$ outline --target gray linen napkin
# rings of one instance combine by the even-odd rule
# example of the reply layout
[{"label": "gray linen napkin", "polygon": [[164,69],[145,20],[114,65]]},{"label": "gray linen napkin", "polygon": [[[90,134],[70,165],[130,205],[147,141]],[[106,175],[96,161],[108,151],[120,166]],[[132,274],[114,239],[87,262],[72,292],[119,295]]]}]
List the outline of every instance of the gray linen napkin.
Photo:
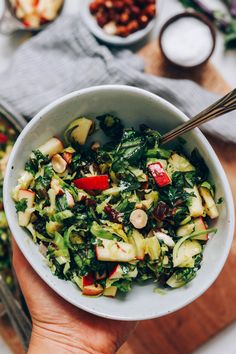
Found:
[{"label": "gray linen napkin", "polygon": [[[192,81],[186,80],[177,80],[152,76],[144,73],[144,64],[142,59],[127,50],[112,49],[100,44],[87,29],[82,19],[77,17],[62,17],[44,31],[28,41],[19,48],[13,58],[8,70],[0,75],[0,97],[29,119],[43,107],[54,100],[72,91],[97,85],[114,84],[122,84],[136,86],[147,90],[159,95],[174,104],[190,117],[216,100],[218,96],[203,89]],[[222,139],[236,143],[236,114],[231,113],[227,116],[205,124],[204,130]]]}]

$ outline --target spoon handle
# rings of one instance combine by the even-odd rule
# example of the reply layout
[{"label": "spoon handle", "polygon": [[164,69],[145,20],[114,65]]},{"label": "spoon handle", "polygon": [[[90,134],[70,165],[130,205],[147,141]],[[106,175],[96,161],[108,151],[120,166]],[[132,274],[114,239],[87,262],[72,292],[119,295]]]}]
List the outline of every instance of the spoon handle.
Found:
[{"label": "spoon handle", "polygon": [[208,107],[194,117],[188,121],[184,123],[162,136],[161,143],[166,143],[196,127],[200,126],[200,125],[220,116],[231,111],[236,110],[236,88],[226,95],[219,100]]}]

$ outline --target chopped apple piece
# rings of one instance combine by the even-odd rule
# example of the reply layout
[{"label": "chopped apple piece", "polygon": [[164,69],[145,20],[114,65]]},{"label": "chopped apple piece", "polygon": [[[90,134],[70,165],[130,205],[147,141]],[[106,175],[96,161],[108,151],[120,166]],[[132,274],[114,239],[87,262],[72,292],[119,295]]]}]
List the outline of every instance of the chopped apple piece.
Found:
[{"label": "chopped apple piece", "polygon": [[107,288],[106,288],[103,293],[104,296],[111,297],[115,297],[117,292],[117,287],[115,286],[111,286]]},{"label": "chopped apple piece", "polygon": [[29,14],[25,14],[23,21],[23,24],[27,27],[38,28],[40,25],[40,18],[37,13],[27,13]]},{"label": "chopped apple piece", "polygon": [[204,205],[206,213],[211,219],[217,218],[219,215],[219,213],[217,209],[216,204],[209,190],[210,189],[208,189],[204,187],[200,187],[200,193],[204,201]]},{"label": "chopped apple piece", "polygon": [[118,266],[117,264],[111,272],[108,278],[111,279],[118,279],[122,278],[123,274],[122,268],[118,263]]},{"label": "chopped apple piece", "polygon": [[92,274],[89,274],[85,276],[82,278],[83,287],[89,286],[94,284],[94,278]]},{"label": "chopped apple piece", "polygon": [[60,185],[60,181],[56,178],[52,178],[50,185],[52,190],[54,191],[56,195],[63,195],[64,193],[64,192]]},{"label": "chopped apple piece", "polygon": [[204,209],[202,204],[202,200],[197,187],[196,185],[192,188],[185,188],[185,191],[188,193],[192,193],[195,195],[191,197],[190,198],[189,211],[191,216],[196,218],[197,217],[202,216],[204,213]]},{"label": "chopped apple piece", "polygon": [[33,181],[34,177],[30,172],[26,171],[25,170],[21,176],[18,181],[18,185],[20,186],[20,189],[27,189],[31,183]]},{"label": "chopped apple piece", "polygon": [[19,225],[23,227],[25,227],[29,224],[32,213],[32,212],[30,209],[33,207],[35,199],[35,193],[29,190],[19,190],[18,197],[19,201],[25,199],[27,204],[27,207],[25,211],[19,211],[18,214]]},{"label": "chopped apple piece", "polygon": [[57,138],[53,137],[54,138],[49,139],[46,143],[39,147],[38,149],[43,155],[48,156],[51,158],[54,155],[59,153],[63,151],[64,147],[61,141]]},{"label": "chopped apple piece", "polygon": [[[193,231],[197,232],[207,230],[207,228],[202,217],[200,217],[194,220],[195,230]],[[199,235],[192,238],[193,239],[207,241],[208,239],[208,234],[201,234],[203,235]]]},{"label": "chopped apple piece", "polygon": [[103,239],[99,239],[102,244],[101,246],[96,246],[96,251],[97,259],[101,261],[105,261],[124,262],[129,262],[135,259],[136,253],[135,254],[135,249],[133,245],[123,242],[119,242],[112,240]]},{"label": "chopped apple piece", "polygon": [[92,120],[85,118],[79,118],[73,122],[72,123],[69,127],[68,130],[70,133],[70,138],[81,145],[84,145],[86,141],[88,136],[92,129],[94,124]]},{"label": "chopped apple piece", "polygon": [[134,230],[131,236],[131,243],[135,246],[136,254],[136,259],[141,260],[143,260],[145,255],[145,249],[146,245],[145,244],[145,240],[142,234],[136,230]]},{"label": "chopped apple piece", "polygon": [[176,236],[181,237],[183,237],[189,235],[195,231],[195,227],[194,222],[189,222],[191,223],[188,223],[179,227],[176,232]]},{"label": "chopped apple piece", "polygon": [[99,284],[91,284],[93,285],[88,285],[83,287],[83,292],[82,290],[83,295],[92,296],[97,296],[102,294],[103,292],[103,287]]},{"label": "chopped apple piece", "polygon": [[65,194],[67,202],[69,208],[73,208],[75,204],[74,198],[73,197],[71,193],[67,190],[65,190]]},{"label": "chopped apple piece", "polygon": [[157,260],[159,258],[161,250],[160,244],[156,236],[154,236],[149,238],[148,238],[144,241],[146,241],[146,248],[145,253],[149,255],[151,260]]}]

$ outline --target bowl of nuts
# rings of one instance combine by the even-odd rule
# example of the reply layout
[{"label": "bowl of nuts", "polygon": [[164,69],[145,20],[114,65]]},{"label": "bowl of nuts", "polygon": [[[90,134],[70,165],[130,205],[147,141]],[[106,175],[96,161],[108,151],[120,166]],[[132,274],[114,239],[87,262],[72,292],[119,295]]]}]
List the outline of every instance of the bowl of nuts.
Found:
[{"label": "bowl of nuts", "polygon": [[157,4],[156,0],[86,0],[86,4],[83,8],[83,17],[90,31],[100,40],[109,44],[116,45],[127,45],[134,44],[148,35],[154,27],[157,13]]}]

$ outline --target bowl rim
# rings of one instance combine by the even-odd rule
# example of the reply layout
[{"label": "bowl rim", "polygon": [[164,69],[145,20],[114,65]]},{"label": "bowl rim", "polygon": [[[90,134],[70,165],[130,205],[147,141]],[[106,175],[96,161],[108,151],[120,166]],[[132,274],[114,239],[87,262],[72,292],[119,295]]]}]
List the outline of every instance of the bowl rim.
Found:
[{"label": "bowl rim", "polygon": [[152,19],[146,27],[135,32],[124,38],[116,35],[110,35],[106,34],[104,30],[97,23],[93,16],[90,12],[88,6],[89,8],[89,5],[92,0],[86,0],[86,2],[82,8],[81,11],[84,22],[88,28],[93,34],[96,37],[100,40],[111,45],[123,46],[130,45],[142,40],[144,38],[151,32],[154,27],[156,23],[157,17],[157,15]]},{"label": "bowl rim", "polygon": [[11,154],[9,160],[5,176],[3,192],[5,210],[11,231],[20,249],[29,263],[44,282],[59,295],[64,299],[76,307],[93,314],[101,317],[115,320],[132,321],[146,320],[164,316],[174,312],[186,306],[195,300],[205,292],[215,281],[219,275],[227,259],[230,250],[234,235],[234,231],[235,219],[233,197],[229,183],[223,168],[216,154],[208,141],[198,128],[193,129],[200,139],[202,144],[207,148],[212,161],[217,168],[219,178],[220,178],[225,191],[225,204],[227,204],[229,213],[228,232],[228,238],[221,258],[214,269],[214,273],[201,289],[196,292],[194,296],[190,296],[182,305],[178,304],[168,311],[153,311],[152,313],[133,316],[111,315],[89,307],[89,305],[78,304],[77,302],[67,298],[63,291],[59,288],[46,277],[44,277],[43,271],[39,269],[37,259],[29,255],[24,249],[24,243],[20,242],[22,238],[14,233],[15,225],[11,212],[10,205],[12,201],[8,186],[11,176],[11,167],[14,162],[16,152],[22,144],[25,136],[27,136],[36,123],[46,114],[59,105],[77,97],[91,93],[95,93],[98,91],[119,91],[119,93],[131,93],[143,96],[158,102],[180,116],[183,121],[187,121],[189,118],[175,106],[164,99],[148,91],[135,87],[123,85],[105,85],[101,86],[96,86],[72,92],[56,100],[48,105],[35,115],[33,119],[26,126],[19,136],[14,146]]}]

